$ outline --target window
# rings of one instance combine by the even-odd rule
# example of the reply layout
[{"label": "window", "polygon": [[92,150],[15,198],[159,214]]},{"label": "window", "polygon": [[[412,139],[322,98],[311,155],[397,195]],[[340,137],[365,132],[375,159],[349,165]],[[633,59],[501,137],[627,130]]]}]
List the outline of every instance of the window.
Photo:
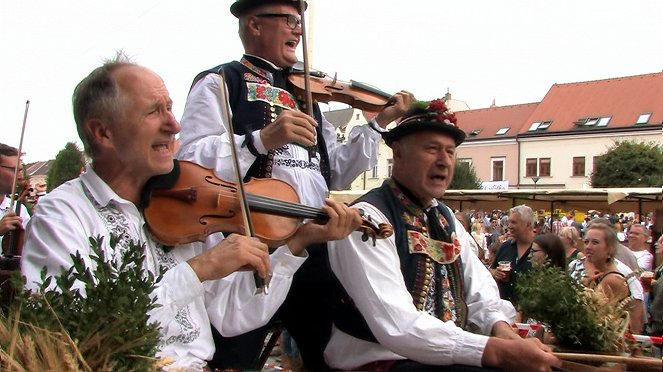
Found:
[{"label": "window", "polygon": [[377,164],[374,168],[373,166],[372,173],[372,178],[377,178],[378,176],[378,168]]},{"label": "window", "polygon": [[593,156],[593,171],[596,171],[597,164],[600,158],[600,156]]},{"label": "window", "polygon": [[590,127],[594,126],[599,127],[606,127],[610,121],[611,117],[591,117],[587,118],[582,118],[575,122],[573,123],[580,127],[584,126],[585,127]]},{"label": "window", "polygon": [[646,113],[639,115],[638,120],[637,118],[636,124],[647,124],[651,116],[651,113]]},{"label": "window", "polygon": [[539,176],[550,176],[550,171],[551,159],[549,158],[540,158],[539,161]]},{"label": "window", "polygon": [[609,121],[610,121],[611,117],[602,117],[598,120],[597,127],[603,127],[607,126]]},{"label": "window", "polygon": [[502,181],[504,180],[505,158],[493,158],[492,160],[491,158],[492,165],[491,170],[492,168],[491,181]]},{"label": "window", "polygon": [[387,176],[390,177],[392,176],[393,163],[393,159],[387,159]]},{"label": "window", "polygon": [[502,127],[504,128],[500,128],[496,133],[496,135],[503,135],[507,133],[509,131],[510,127]]},{"label": "window", "polygon": [[542,122],[536,122],[532,123],[532,124],[528,130],[529,131],[545,130],[545,129],[549,128],[552,122],[553,121],[544,121]]},{"label": "window", "polygon": [[472,165],[472,159],[470,158],[459,158],[456,160],[460,163],[468,163],[468,165]]},{"label": "window", "polygon": [[572,176],[585,176],[585,157],[573,157],[573,161]]},{"label": "window", "polygon": [[537,176],[537,159],[535,158],[529,158],[527,159],[526,160],[526,177],[532,177]]}]

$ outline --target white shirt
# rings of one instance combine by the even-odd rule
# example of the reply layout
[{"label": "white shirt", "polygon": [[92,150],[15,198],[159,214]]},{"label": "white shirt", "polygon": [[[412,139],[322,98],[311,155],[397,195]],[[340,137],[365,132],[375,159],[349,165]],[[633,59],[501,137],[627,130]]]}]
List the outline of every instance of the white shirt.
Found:
[{"label": "white shirt", "polygon": [[[370,329],[380,344],[355,338],[334,327],[330,341],[325,350],[325,359],[331,368],[351,370],[373,361],[410,359],[424,364],[437,365],[462,364],[480,366],[483,352],[493,325],[498,321],[512,323],[515,317],[515,310],[509,302],[500,299],[498,288],[489,272],[469,247],[469,235],[456,219],[456,233],[461,245],[461,257],[463,264],[465,296],[468,307],[468,324],[475,324],[482,335],[470,333],[459,328],[451,321],[445,322],[425,312],[417,310],[404,282],[394,236],[376,242],[376,246],[372,246],[372,241],[362,242],[360,232],[355,232],[345,239],[329,243],[329,256],[332,269],[343,285],[366,320]],[[375,223],[388,222],[387,218],[372,205],[364,202],[355,205],[369,214]]]},{"label": "white shirt", "polygon": [[[235,181],[230,148],[230,142],[220,107],[220,87],[223,82],[218,74],[210,73],[194,85],[188,96],[181,121],[182,129],[180,133],[181,146],[177,154],[178,159],[192,161],[210,169],[214,169],[218,177],[231,182]],[[343,144],[337,144],[335,128],[323,117],[322,130],[330,160],[331,178],[331,188],[337,190],[346,188],[361,172],[373,168],[377,163],[378,140],[382,137],[368,125],[354,127]],[[307,150],[298,145],[288,144],[286,151],[280,151],[275,154],[271,177],[285,181],[295,188],[302,204],[314,207],[321,207],[329,191],[322,175],[318,169],[282,166],[276,163],[309,161]],[[246,147],[241,147],[245,136],[235,135],[235,144],[239,147],[238,156],[242,175],[244,176],[256,158]],[[252,133],[254,146],[262,154],[268,154],[260,138],[260,129]],[[319,157],[310,160],[319,166]]]},{"label": "white shirt", "polygon": [[[11,201],[9,197],[4,197],[0,205],[0,219],[4,216],[10,211],[10,207]],[[25,205],[21,204],[19,216],[22,217],[22,222],[23,228],[26,228],[27,224],[30,219],[30,216],[27,209]],[[4,235],[0,235],[0,245],[4,236]],[[14,208],[17,206],[14,204]]]},{"label": "white shirt", "polygon": [[[35,213],[28,226],[22,261],[22,269],[29,287],[35,288],[34,281],[40,281],[40,272],[44,265],[52,276],[71,266],[70,254],[79,251],[87,265],[91,265],[88,237],[104,236],[103,250],[115,257],[128,246],[129,238],[145,244],[145,268],[157,276],[162,266],[166,271],[153,293],[159,306],[150,312],[150,320],[161,324],[161,349],[157,355],[170,357],[176,361],[169,368],[180,367],[186,370],[199,371],[206,365],[204,361],[211,358],[215,350],[210,327],[210,322],[225,336],[237,335],[266,324],[283,301],[289,289],[293,274],[306,258],[291,255],[288,247],[280,247],[271,257],[272,278],[269,295],[254,295],[255,286],[251,272],[236,272],[223,279],[201,283],[195,273],[186,261],[218,243],[222,238],[221,233],[210,235],[205,244],[195,243],[178,246],[167,252],[151,238],[142,215],[133,203],[121,198],[88,167],[83,175],[62,185],[39,201]],[[124,235],[112,253],[108,243],[111,232]]]},{"label": "white shirt", "polygon": [[640,251],[632,251],[637,260],[638,266],[644,271],[653,271],[654,257],[647,249]]}]

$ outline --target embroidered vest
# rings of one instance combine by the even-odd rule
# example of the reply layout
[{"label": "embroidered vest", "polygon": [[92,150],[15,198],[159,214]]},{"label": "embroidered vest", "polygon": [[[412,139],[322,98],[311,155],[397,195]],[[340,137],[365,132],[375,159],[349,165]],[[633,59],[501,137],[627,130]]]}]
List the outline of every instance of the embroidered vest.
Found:
[{"label": "embroidered vest", "polygon": [[[192,87],[201,79],[209,73],[223,74],[224,79],[228,88],[229,102],[233,115],[232,119],[234,132],[239,135],[244,135],[260,129],[273,122],[282,111],[289,109],[299,111],[299,104],[292,95],[287,92],[287,71],[276,71],[262,60],[248,56],[244,56],[241,61],[235,61],[220,65],[200,73],[193,80]],[[330,184],[330,171],[328,154],[322,130],[322,114],[317,104],[314,104],[314,118],[319,124],[316,129],[317,133],[317,148],[320,158],[320,170],[329,188]],[[245,180],[248,181],[251,177],[262,178],[271,177],[274,154],[274,150],[270,150],[267,155],[254,153],[257,158],[247,173]],[[242,145],[250,145],[251,136],[247,136],[248,143]]]},{"label": "embroidered vest", "polygon": [[[417,254],[416,239],[417,234],[430,235],[426,226],[416,227],[419,223],[413,220],[404,203],[408,203],[409,198],[402,193],[392,180],[386,180],[380,188],[373,189],[354,202],[365,201],[375,206],[387,217],[394,228],[395,241],[401,264],[401,271],[408,291],[412,296],[414,306],[420,311],[426,311],[431,304],[426,302],[434,301],[435,316],[443,320],[454,320],[459,327],[466,328],[467,308],[464,296],[462,262],[459,255],[449,263],[441,264],[434,261],[427,255]],[[336,295],[334,314],[334,324],[342,331],[355,337],[368,341],[377,342],[363,317],[341,285],[339,285],[339,291]],[[437,208],[439,215],[447,221],[446,226],[441,226],[449,238],[455,236],[455,225],[453,216],[441,202]],[[436,223],[440,221],[429,221],[429,223]]]}]

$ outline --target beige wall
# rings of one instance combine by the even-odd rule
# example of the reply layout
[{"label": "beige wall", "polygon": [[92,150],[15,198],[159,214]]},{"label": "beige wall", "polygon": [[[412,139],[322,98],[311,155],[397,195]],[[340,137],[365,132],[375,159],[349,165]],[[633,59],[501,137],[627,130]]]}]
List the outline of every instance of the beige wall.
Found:
[{"label": "beige wall", "polygon": [[515,187],[518,182],[518,170],[517,166],[518,162],[518,145],[513,138],[508,140],[473,142],[467,142],[462,144],[457,150],[457,159],[470,159],[477,175],[483,181],[492,181],[492,159],[501,157],[505,158],[504,180],[509,182],[509,187]]},{"label": "beige wall", "polygon": [[[520,161],[521,172],[520,184],[532,186],[534,181],[529,177],[525,177],[526,171],[526,158],[551,158],[550,177],[541,177],[536,186],[543,188],[547,187],[573,189],[591,188],[590,177],[593,170],[593,157],[605,153],[613,144],[615,140],[627,140],[656,142],[661,143],[661,137],[660,129],[646,134],[640,132],[636,134],[622,133],[617,137],[613,134],[598,134],[589,139],[587,135],[582,136],[576,135],[568,135],[564,137],[521,138]],[[573,157],[585,157],[585,177],[572,176]]]}]

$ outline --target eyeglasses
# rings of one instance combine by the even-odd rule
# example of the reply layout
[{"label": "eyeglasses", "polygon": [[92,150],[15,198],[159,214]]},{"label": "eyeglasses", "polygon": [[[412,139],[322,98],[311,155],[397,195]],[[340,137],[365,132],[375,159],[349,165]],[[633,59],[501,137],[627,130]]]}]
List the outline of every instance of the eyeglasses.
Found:
[{"label": "eyeglasses", "polygon": [[286,20],[286,24],[287,24],[289,28],[293,29],[293,30],[300,26],[301,26],[301,20],[300,18],[296,16],[291,14],[269,13],[266,13],[262,14],[257,14],[256,17],[271,18],[285,18]]}]

